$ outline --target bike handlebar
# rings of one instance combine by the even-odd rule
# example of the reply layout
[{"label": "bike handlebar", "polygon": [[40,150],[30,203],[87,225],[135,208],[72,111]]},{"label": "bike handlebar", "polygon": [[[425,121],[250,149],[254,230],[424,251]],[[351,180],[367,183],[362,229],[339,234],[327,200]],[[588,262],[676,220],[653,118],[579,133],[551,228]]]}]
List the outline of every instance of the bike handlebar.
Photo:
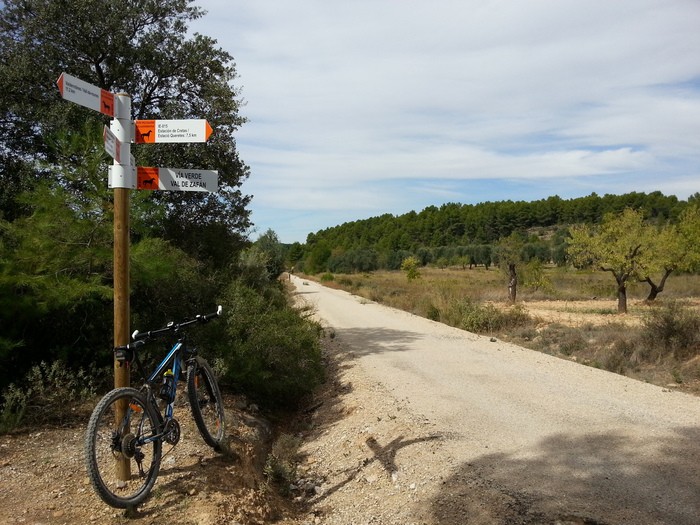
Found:
[{"label": "bike handlebar", "polygon": [[114,348],[115,351],[134,350],[145,344],[147,340],[162,334],[170,332],[177,332],[190,325],[197,323],[205,323],[221,315],[223,310],[222,306],[219,305],[216,312],[208,314],[198,314],[192,319],[178,323],[170,322],[164,328],[141,333],[137,330],[133,332],[132,336],[133,342],[126,345],[119,346]]}]

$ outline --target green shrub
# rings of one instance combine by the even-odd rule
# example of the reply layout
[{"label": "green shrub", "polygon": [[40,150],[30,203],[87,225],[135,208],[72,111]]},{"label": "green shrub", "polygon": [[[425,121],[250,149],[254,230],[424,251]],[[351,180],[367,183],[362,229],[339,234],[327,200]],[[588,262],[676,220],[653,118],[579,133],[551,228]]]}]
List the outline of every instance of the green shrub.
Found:
[{"label": "green shrub", "polygon": [[482,333],[490,333],[497,329],[500,321],[500,313],[492,304],[480,305],[468,301],[463,303],[461,309],[461,316],[460,327],[471,332]]},{"label": "green shrub", "polygon": [[426,316],[429,319],[435,321],[440,321],[440,311],[434,304],[430,303],[429,303],[427,307]]},{"label": "green shrub", "polygon": [[20,382],[11,384],[2,392],[2,409],[0,413],[0,432],[7,432],[22,424],[34,424],[55,423],[61,421],[75,409],[77,405],[95,396],[97,391],[97,386],[104,375],[94,370],[88,371],[81,369],[75,371],[67,368],[64,362],[58,360],[51,363],[42,362],[38,365],[33,366]]},{"label": "green shrub", "polygon": [[320,277],[321,282],[330,282],[335,280],[333,273],[327,272]]},{"label": "green shrub", "polygon": [[585,349],[587,342],[578,330],[570,329],[563,332],[561,337],[558,342],[558,345],[560,353],[566,356],[571,356],[579,353]]},{"label": "green shrub", "polygon": [[492,304],[479,304],[468,298],[451,302],[447,311],[443,313],[443,320],[453,326],[476,333],[491,333],[501,330],[511,330],[533,324],[532,318],[521,305],[516,305],[505,310],[501,310]]},{"label": "green shrub", "polygon": [[342,286],[352,287],[353,286],[353,282],[350,278],[346,277],[340,277],[342,278],[338,279],[338,284],[340,284]]},{"label": "green shrub", "polygon": [[294,406],[321,382],[323,375],[321,360],[320,340],[321,328],[319,324],[303,316],[301,311],[289,304],[287,298],[279,287],[269,286],[262,291],[255,290],[238,281],[234,281],[225,292],[223,302],[226,315],[222,340],[227,342],[218,348],[218,366],[224,370],[223,381],[232,384],[260,402],[273,406]]},{"label": "green shrub", "polygon": [[401,264],[401,270],[404,271],[408,280],[411,281],[415,280],[421,277],[421,274],[418,268],[420,264],[420,262],[415,256],[411,256],[403,260]]},{"label": "green shrub", "polygon": [[607,351],[606,355],[602,358],[602,367],[606,370],[619,374],[624,374],[629,368],[634,366],[633,359],[635,352],[635,342],[624,339],[618,339],[613,344],[611,349]]}]

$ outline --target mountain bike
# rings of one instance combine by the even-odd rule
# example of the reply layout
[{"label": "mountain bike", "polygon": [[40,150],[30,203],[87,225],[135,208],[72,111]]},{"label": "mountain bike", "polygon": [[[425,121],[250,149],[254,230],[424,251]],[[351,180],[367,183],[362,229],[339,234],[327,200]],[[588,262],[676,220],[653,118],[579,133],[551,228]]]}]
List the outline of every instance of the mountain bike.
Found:
[{"label": "mountain bike", "polygon": [[[114,348],[116,362],[121,366],[135,367],[143,378],[143,386],[139,389],[129,387],[115,388],[103,397],[94,409],[88,424],[85,443],[87,469],[92,485],[103,501],[116,508],[132,508],[145,500],[153,486],[159,473],[163,442],[175,446],[180,438],[180,426],[174,415],[175,400],[179,381],[184,379],[187,384],[187,397],[194,421],[205,442],[219,452],[222,448],[225,431],[224,407],[220,391],[211,367],[203,358],[197,355],[197,350],[187,345],[186,329],[195,324],[207,322],[221,315],[223,307],[219,306],[216,313],[197,316],[179,323],[170,322],[164,328],[143,333],[135,331],[129,344]],[[149,376],[146,372],[137,350],[152,340],[172,333],[178,338],[165,357]]]}]

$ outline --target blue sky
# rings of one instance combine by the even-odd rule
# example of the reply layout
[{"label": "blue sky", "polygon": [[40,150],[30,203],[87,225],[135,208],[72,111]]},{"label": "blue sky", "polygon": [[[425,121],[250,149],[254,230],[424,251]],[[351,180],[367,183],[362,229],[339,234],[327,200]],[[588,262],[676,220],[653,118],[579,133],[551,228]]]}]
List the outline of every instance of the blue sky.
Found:
[{"label": "blue sky", "polygon": [[700,0],[351,0],[198,0],[208,13],[191,28],[214,39],[235,58],[244,106],[241,113],[249,120],[236,136],[240,155],[252,171],[242,190],[252,196],[253,240],[271,227],[283,242],[305,242],[306,234],[347,222],[388,213],[399,214],[449,202],[472,204],[487,201],[540,199],[555,195],[568,199],[591,194],[663,191],[683,199],[700,190]]}]

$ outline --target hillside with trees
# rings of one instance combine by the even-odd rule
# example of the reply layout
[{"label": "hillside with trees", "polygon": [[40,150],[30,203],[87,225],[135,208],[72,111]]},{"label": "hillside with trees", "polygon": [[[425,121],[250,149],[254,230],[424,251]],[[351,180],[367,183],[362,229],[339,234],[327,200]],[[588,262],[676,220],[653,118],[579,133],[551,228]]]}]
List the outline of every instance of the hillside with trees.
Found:
[{"label": "hillside with trees", "polygon": [[515,201],[487,202],[474,205],[470,204],[448,203],[439,207],[431,206],[419,212],[414,211],[398,216],[387,214],[372,218],[351,222],[309,234],[305,244],[294,244],[289,247],[288,258],[300,270],[309,273],[329,272],[346,273],[370,271],[378,269],[396,270],[400,268],[403,260],[410,256],[416,256],[422,265],[451,266],[467,266],[480,265],[488,267],[498,262],[498,246],[501,241],[512,236],[520,240],[523,261],[536,259],[548,263],[565,264],[569,226],[577,224],[599,224],[607,214],[619,214],[628,209],[638,210],[646,222],[658,225],[677,223],[683,210],[700,199],[697,194],[686,201],[657,192],[648,193],[635,193],[600,196],[594,193],[586,197],[565,199],[555,196],[533,202]]}]

